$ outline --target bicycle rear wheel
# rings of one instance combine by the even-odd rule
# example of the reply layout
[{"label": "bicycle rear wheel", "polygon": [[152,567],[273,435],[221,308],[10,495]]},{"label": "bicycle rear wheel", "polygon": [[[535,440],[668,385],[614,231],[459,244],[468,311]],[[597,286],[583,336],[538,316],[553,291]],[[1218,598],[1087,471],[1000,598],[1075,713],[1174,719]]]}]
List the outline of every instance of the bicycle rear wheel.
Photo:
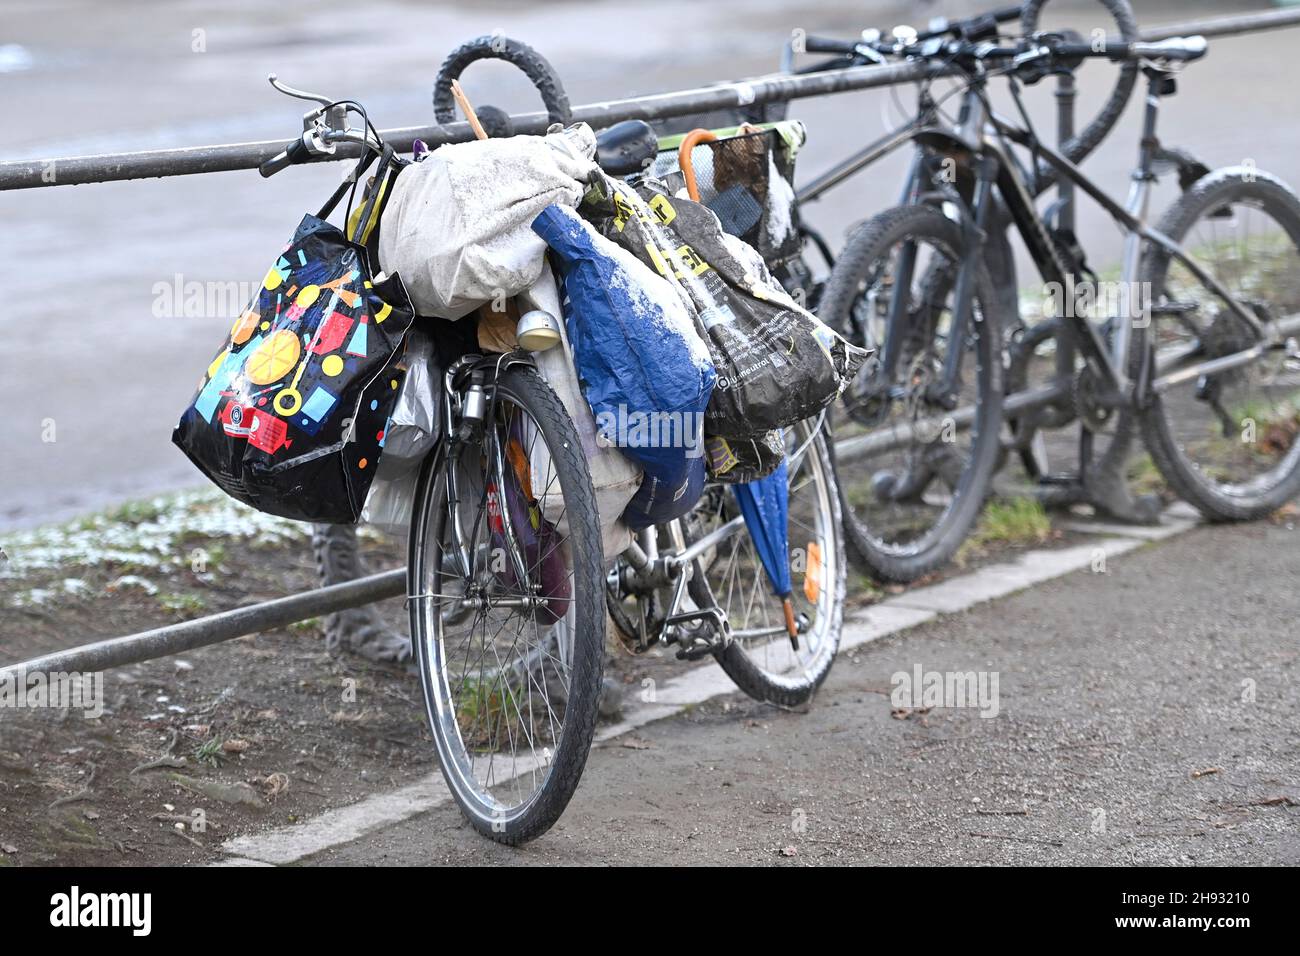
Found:
[{"label": "bicycle rear wheel", "polygon": [[[1300,493],[1300,334],[1293,333],[1250,363],[1213,374],[1197,376],[1151,396],[1141,414],[1143,435],[1156,466],[1174,490],[1211,520],[1246,520],[1265,516]],[[1255,169],[1218,170],[1200,180],[1165,214],[1158,229],[1182,245],[1191,258],[1262,321],[1300,314],[1300,201],[1285,184]],[[1256,345],[1257,335],[1181,263],[1153,245],[1143,260],[1140,277],[1153,298],[1150,327],[1134,329],[1131,372],[1136,376],[1144,361],[1154,361],[1157,377],[1177,371],[1179,367],[1240,353]]]},{"label": "bicycle rear wheel", "polygon": [[[950,560],[980,512],[999,456],[1002,415],[1002,362],[1000,330],[1004,323],[991,279],[982,264],[976,277],[973,317],[959,356],[956,401],[945,404],[933,393],[948,358],[954,301],[953,283],[936,281],[934,277],[955,272],[964,245],[958,225],[932,207],[908,205],[879,214],[851,236],[826,285],[819,315],[856,344],[877,350],[837,407],[836,454],[848,551],[866,571],[883,580],[909,583]],[[885,370],[883,349],[895,289],[909,272],[901,321],[899,357],[891,370]]]},{"label": "bicycle rear wheel", "polygon": [[429,719],[443,775],[462,812],[480,833],[512,846],[538,836],[555,823],[576,789],[594,734],[603,664],[604,612],[600,530],[590,477],[577,432],[557,398],[531,367],[514,366],[497,377],[492,415],[479,442],[467,442],[457,451],[441,449],[425,463],[419,482],[409,544],[408,587],[412,635]]},{"label": "bicycle rear wheel", "polygon": [[[714,657],[738,686],[753,698],[789,708],[807,702],[828,675],[839,645],[846,581],[846,572],[839,501],[832,456],[821,418],[786,429],[787,527],[788,558],[793,589],[789,599],[798,630],[798,649],[793,645],[788,632],[783,601],[774,592],[762,562],[759,547],[744,525],[698,559],[689,587],[691,599],[700,607],[719,606],[730,622],[732,641]],[[713,484],[684,522],[688,540],[694,541],[732,521],[744,521],[732,488]]]}]

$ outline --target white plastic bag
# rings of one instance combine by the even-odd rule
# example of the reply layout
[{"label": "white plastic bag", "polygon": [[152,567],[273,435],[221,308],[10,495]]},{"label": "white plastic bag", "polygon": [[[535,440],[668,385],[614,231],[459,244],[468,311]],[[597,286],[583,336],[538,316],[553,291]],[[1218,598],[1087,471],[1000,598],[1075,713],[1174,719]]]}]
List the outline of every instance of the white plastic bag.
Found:
[{"label": "white plastic bag", "polygon": [[381,456],[380,464],[371,485],[361,516],[362,522],[395,537],[404,539],[407,535],[412,515],[419,471],[415,469],[394,472],[385,468],[385,458]]},{"label": "white plastic bag", "polygon": [[427,159],[405,168],[395,181],[381,218],[379,256],[382,269],[400,275],[418,314],[456,320],[486,302],[518,294],[538,280],[544,259],[545,245],[529,228],[539,212],[552,203],[576,206],[594,169],[595,137],[587,124],[579,124],[546,136],[519,136],[448,145],[435,150]]}]

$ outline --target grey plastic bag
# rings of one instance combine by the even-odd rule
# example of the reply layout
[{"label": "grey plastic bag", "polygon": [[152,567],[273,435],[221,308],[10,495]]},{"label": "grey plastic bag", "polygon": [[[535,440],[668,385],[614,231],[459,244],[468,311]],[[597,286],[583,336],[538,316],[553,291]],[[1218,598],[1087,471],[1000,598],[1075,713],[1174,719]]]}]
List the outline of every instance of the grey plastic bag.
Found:
[{"label": "grey plastic bag", "polygon": [[[436,444],[439,419],[440,369],[435,365],[433,341],[427,333],[416,327],[408,335],[406,347],[407,372],[398,398],[385,429],[381,461],[389,475],[396,476],[415,469]],[[376,481],[383,475],[377,473]]]}]

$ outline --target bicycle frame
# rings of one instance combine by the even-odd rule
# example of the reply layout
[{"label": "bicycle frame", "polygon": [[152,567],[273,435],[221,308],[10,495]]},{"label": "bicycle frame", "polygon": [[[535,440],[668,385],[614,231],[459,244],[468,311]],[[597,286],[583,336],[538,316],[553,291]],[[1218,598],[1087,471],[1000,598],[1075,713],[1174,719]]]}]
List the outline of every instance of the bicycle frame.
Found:
[{"label": "bicycle frame", "polygon": [[[690,576],[699,572],[693,565],[696,560],[738,534],[747,533],[744,517],[739,514],[688,544],[681,518],[637,532],[636,539],[621,555],[627,567],[623,569],[615,568],[611,574],[624,573],[640,590],[672,587],[671,598],[657,634],[646,634],[644,618],[637,621],[642,629],[639,639],[645,647],[662,640],[670,628],[702,619],[712,620],[718,631],[719,647],[733,640],[746,640],[786,633],[786,627],[733,630],[725,612],[713,598],[710,606],[683,610]],[[805,456],[818,436],[828,429],[824,412],[809,430],[809,435],[788,455],[787,464],[791,476],[797,475]],[[659,545],[659,530],[665,530],[671,543],[669,550],[661,551]]]}]

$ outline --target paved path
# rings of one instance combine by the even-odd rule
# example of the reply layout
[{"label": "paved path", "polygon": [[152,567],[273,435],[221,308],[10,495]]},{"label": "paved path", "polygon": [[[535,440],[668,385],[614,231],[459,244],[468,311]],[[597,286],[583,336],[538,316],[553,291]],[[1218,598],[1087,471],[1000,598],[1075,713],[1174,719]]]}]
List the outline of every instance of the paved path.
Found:
[{"label": "paved path", "polygon": [[[843,655],[808,713],[781,712],[729,694],[603,742],[592,754],[581,787],[554,831],[520,851],[499,847],[476,836],[449,803],[419,813],[432,788],[411,787],[369,810],[403,820],[374,830],[354,814],[359,839],[346,840],[338,826],[321,828],[316,853],[297,862],[356,865],[441,863],[1047,863],[1151,864],[1300,863],[1300,601],[1300,530],[1266,523],[1249,526],[1201,527],[1164,542],[1110,541],[1104,574],[1073,556],[1074,570],[1046,583],[858,645]],[[891,675],[921,671],[975,671],[998,677],[997,715],[984,718],[977,709],[941,708],[899,719],[891,714]],[[905,608],[967,606],[976,597],[972,577],[944,590],[911,592],[885,616],[899,624]],[[254,837],[242,849],[286,862],[303,849],[304,827],[271,840]],[[1014,586],[1011,570],[977,579],[995,592]],[[864,624],[847,629],[861,642]]]}]

